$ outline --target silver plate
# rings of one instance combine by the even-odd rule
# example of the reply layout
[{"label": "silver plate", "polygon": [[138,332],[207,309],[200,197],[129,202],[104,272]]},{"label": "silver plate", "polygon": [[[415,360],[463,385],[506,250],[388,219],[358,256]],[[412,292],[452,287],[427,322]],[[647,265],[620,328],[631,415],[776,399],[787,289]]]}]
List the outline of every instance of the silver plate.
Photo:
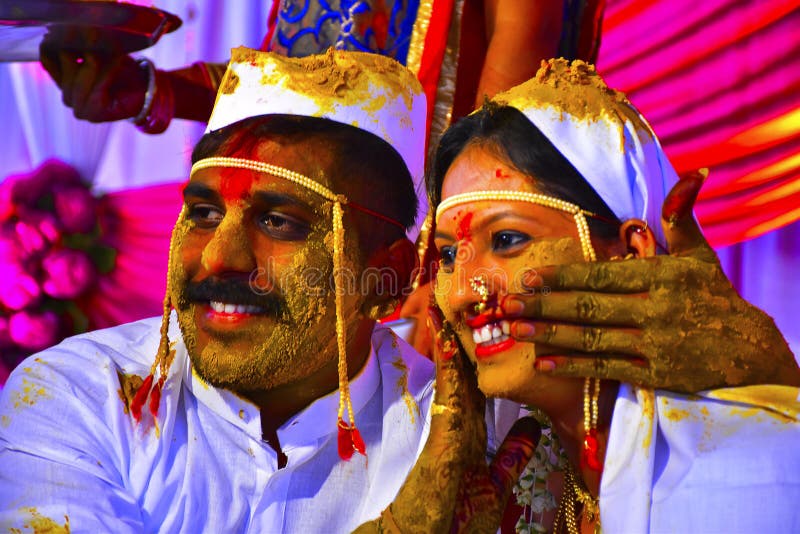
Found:
[{"label": "silver plate", "polygon": [[177,16],[155,8],[119,2],[97,0],[89,1],[67,0],[0,0],[0,61],[38,61],[40,45],[45,38],[54,46],[75,52],[128,53],[150,47],[158,41],[162,35],[176,30],[182,23]]}]

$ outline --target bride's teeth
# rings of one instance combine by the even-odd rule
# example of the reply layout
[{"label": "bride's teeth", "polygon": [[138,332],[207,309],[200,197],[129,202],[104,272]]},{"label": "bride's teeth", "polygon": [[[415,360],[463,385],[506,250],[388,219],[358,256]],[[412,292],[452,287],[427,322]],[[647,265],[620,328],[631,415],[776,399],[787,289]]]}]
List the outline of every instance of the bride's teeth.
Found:
[{"label": "bride's teeth", "polygon": [[482,342],[487,342],[491,340],[492,338],[492,334],[491,327],[488,325],[485,326],[480,329],[481,338]]},{"label": "bride's teeth", "polygon": [[473,330],[473,339],[476,344],[480,344],[482,342],[482,338],[480,332],[477,330]]},{"label": "bride's teeth", "polygon": [[214,311],[219,313],[224,312],[224,307],[225,307],[223,303],[215,301],[210,301],[210,306]]},{"label": "bride's teeth", "polygon": [[510,324],[508,321],[504,320],[500,322],[500,324],[503,334],[508,335],[510,335]]},{"label": "bride's teeth", "polygon": [[492,338],[496,339],[500,337],[502,334],[501,328],[495,325],[492,329]]},{"label": "bride's teeth", "polygon": [[225,304],[224,307],[224,312],[227,313],[234,313],[236,306],[233,304]]}]

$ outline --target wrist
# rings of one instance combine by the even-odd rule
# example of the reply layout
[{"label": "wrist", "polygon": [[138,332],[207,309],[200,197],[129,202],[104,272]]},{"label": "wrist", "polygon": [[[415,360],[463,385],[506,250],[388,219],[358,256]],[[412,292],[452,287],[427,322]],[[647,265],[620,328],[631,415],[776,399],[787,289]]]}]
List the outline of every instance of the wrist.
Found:
[{"label": "wrist", "polygon": [[130,119],[138,129],[146,133],[155,134],[165,131],[174,115],[175,104],[172,86],[165,72],[156,69],[152,61],[146,58],[142,58],[137,61],[140,67],[147,71],[147,86],[142,108],[136,116]]}]

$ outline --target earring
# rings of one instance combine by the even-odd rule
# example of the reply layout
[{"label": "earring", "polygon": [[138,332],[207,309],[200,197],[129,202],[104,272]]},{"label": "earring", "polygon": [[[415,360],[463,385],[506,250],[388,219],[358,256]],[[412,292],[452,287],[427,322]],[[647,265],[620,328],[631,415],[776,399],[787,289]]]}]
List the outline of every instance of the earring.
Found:
[{"label": "earring", "polygon": [[486,310],[489,297],[488,280],[483,276],[476,276],[469,279],[470,286],[474,292],[475,292],[480,296],[481,302],[475,305],[475,311],[479,314]]}]

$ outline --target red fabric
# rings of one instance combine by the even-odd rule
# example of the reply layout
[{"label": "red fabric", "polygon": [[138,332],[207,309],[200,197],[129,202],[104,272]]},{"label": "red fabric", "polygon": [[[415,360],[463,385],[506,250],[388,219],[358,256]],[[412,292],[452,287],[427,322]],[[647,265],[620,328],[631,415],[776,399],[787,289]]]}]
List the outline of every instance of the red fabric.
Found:
[{"label": "red fabric", "polygon": [[688,0],[608,0],[597,67],[611,86],[623,90],[651,123],[678,173],[708,166],[711,173],[700,194],[696,211],[711,244],[718,247],[746,240],[800,219],[800,210],[796,210],[800,182],[800,40],[796,37],[800,22],[800,0],[753,2],[711,0],[700,3]]},{"label": "red fabric", "polygon": [[428,30],[426,34],[419,68],[418,77],[427,97],[427,124],[426,131],[429,132],[443,58],[446,50],[447,40],[453,9],[453,0],[434,0]]},{"label": "red fabric", "polygon": [[270,45],[276,26],[277,16],[277,12],[281,3],[278,1],[274,1],[271,6],[267,24],[267,32],[262,42],[260,49],[262,51],[270,51]]}]

